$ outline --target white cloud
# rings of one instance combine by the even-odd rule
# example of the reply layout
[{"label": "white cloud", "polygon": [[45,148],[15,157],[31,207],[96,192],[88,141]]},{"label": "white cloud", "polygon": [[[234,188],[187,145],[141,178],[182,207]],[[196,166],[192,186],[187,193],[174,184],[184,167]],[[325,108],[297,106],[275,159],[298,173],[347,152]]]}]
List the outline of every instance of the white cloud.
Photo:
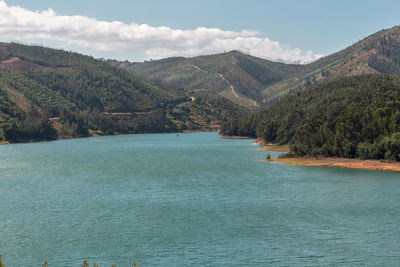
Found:
[{"label": "white cloud", "polygon": [[299,49],[290,47],[260,36],[258,32],[245,30],[239,32],[222,30],[217,28],[211,28],[199,27],[193,30],[172,29],[168,27],[154,27],[144,24],[126,24],[118,21],[108,22],[82,16],[60,16],[50,9],[42,12],[29,10],[16,6],[8,6],[5,1],[0,0],[0,38],[15,40],[54,40],[69,45],[81,46],[99,51],[116,51],[130,53],[143,53],[149,58],[156,59],[173,56],[184,56],[188,57],[222,52],[236,49],[247,52],[259,57],[277,60],[309,62],[318,59],[321,55],[314,54],[310,51],[303,51]]}]

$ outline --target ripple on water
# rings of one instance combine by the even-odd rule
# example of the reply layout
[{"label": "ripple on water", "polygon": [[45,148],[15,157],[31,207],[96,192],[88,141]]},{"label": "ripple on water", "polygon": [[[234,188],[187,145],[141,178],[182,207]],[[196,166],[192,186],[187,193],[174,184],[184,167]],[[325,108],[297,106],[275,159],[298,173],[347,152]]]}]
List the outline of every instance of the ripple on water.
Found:
[{"label": "ripple on water", "polygon": [[397,223],[400,219],[400,176],[396,173],[325,168],[308,168],[261,162],[265,155],[251,140],[221,140],[216,133],[191,133],[178,136],[171,134],[135,135],[89,138],[32,144],[8,145],[0,148],[0,252],[9,266],[40,266],[45,259],[53,266],[79,266],[84,259],[106,265],[116,263],[126,267],[135,260],[145,266],[175,265],[204,266],[333,265],[396,265],[399,261],[400,235]]}]

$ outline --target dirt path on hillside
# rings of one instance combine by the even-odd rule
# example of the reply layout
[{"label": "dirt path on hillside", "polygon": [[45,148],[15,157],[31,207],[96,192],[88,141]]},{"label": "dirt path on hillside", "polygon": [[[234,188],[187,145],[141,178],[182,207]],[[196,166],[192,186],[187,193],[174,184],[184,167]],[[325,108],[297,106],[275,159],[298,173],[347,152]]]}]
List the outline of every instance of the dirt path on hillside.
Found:
[{"label": "dirt path on hillside", "polygon": [[234,87],[230,82],[230,81],[225,78],[221,73],[218,73],[218,74],[229,86],[232,92],[235,96],[235,97],[240,98],[240,97],[236,92]]},{"label": "dirt path on hillside", "polygon": [[192,66],[197,70],[204,73],[205,71],[199,67],[191,63],[189,64]]}]

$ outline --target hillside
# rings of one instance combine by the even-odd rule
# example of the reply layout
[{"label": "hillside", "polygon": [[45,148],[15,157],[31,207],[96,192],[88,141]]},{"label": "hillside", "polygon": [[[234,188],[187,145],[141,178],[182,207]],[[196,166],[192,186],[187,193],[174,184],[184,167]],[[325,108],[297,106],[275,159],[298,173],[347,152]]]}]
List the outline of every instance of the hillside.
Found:
[{"label": "hillside", "polygon": [[188,91],[198,90],[216,92],[230,100],[252,110],[259,110],[275,102],[285,95],[295,93],[315,84],[328,80],[332,80],[340,77],[365,74],[381,73],[386,74],[400,74],[400,25],[387,30],[383,30],[369,36],[345,49],[306,65],[292,65],[273,62],[243,54],[237,51],[214,55],[191,58],[171,58],[141,63],[134,63],[109,61],[115,65],[144,77],[162,84]]},{"label": "hillside", "polygon": [[36,46],[29,46],[13,43],[0,43],[0,141],[4,140],[15,142],[34,140],[47,140],[65,137],[126,133],[165,132],[204,129],[218,129],[220,123],[230,117],[242,114],[243,109],[222,97],[214,94],[200,92],[193,94],[178,91],[167,87],[156,85],[137,76],[90,57],[74,53]]},{"label": "hillside", "polygon": [[266,142],[289,143],[293,154],[299,156],[313,156],[320,155],[352,158],[357,157],[368,159],[384,159],[400,161],[400,76],[394,75],[368,74],[341,78],[311,87],[294,95],[287,96],[260,112],[223,124],[222,133],[226,135],[242,135],[262,138]]},{"label": "hillside", "polygon": [[262,93],[265,88],[281,80],[298,71],[300,65],[292,65],[274,62],[244,54],[237,51],[232,51],[227,53],[189,58],[184,58],[180,57],[149,61],[142,63],[136,63],[112,61],[108,61],[109,63],[132,72],[152,81],[188,92],[199,91],[203,91],[216,93],[230,100],[251,110],[257,110],[261,108],[263,104],[263,98]]},{"label": "hillside", "polygon": [[332,80],[340,77],[356,75],[380,73],[385,74],[400,74],[400,25],[390,29],[377,32],[352,45],[345,49],[331,55],[322,58],[312,63],[302,66],[299,72],[290,77],[268,87],[263,91],[263,95],[267,103],[273,103],[284,95],[297,92],[311,85],[328,80]]},{"label": "hillside", "polygon": [[[0,141],[8,140],[13,142],[35,140],[46,140],[67,137],[127,133],[164,132],[191,130],[218,130],[222,122],[245,113],[245,109],[256,111],[274,103],[287,94],[296,94],[310,86],[344,77],[365,74],[400,74],[400,25],[391,29],[378,32],[341,51],[306,65],[293,65],[268,61],[235,51],[222,54],[189,58],[171,58],[141,63],[120,62],[109,60],[105,62],[91,57],[69,52],[36,46],[29,46],[13,43],[0,43]],[[255,136],[251,128],[243,134]]]}]

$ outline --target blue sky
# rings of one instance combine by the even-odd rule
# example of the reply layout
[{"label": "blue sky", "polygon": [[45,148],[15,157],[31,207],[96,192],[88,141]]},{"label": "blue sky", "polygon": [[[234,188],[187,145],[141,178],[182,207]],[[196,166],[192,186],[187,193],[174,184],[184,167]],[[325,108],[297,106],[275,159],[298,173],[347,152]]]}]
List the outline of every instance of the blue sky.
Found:
[{"label": "blue sky", "polygon": [[[99,0],[56,0],[4,0],[8,7],[18,6],[34,12],[46,10],[50,8],[58,15],[70,16],[81,15],[101,21],[121,21],[124,25],[137,24],[146,24],[152,27],[166,26],[173,30],[193,30],[200,26],[208,29],[217,28],[223,31],[230,31],[238,33],[228,37],[222,33],[214,37],[220,40],[203,51],[199,48],[200,44],[196,44],[193,48],[184,49],[182,44],[172,43],[164,39],[158,41],[151,38],[147,41],[140,39],[143,45],[129,48],[120,44],[108,44],[102,47],[76,42],[66,42],[60,38],[55,39],[50,35],[38,38],[32,33],[28,39],[21,35],[14,37],[10,34],[2,36],[0,30],[0,39],[7,41],[14,39],[24,42],[37,42],[45,45],[54,46],[91,54],[95,56],[113,57],[118,59],[141,60],[151,57],[177,56],[181,52],[184,57],[204,53],[222,52],[224,44],[228,49],[235,47],[265,58],[292,60],[313,60],[320,54],[326,55],[344,48],[374,32],[400,24],[400,1],[342,0],[328,1],[306,0],[302,1],[288,0],[273,1],[249,0],[245,1],[231,0],[204,0],[200,1],[180,0],[115,0],[111,1]],[[158,51],[155,47],[144,51],[144,47],[152,41],[160,44],[168,44],[168,48]],[[257,35],[238,34],[244,30],[257,31]],[[199,32],[193,33],[194,39],[209,33]],[[190,42],[189,31],[182,40],[186,43]],[[131,37],[130,43],[136,43],[136,37]],[[109,48],[115,45],[117,52]],[[204,39],[201,44],[212,41]],[[298,47],[301,51],[292,51]],[[39,37],[44,34],[36,33]],[[240,39],[245,45],[241,46]]]}]

